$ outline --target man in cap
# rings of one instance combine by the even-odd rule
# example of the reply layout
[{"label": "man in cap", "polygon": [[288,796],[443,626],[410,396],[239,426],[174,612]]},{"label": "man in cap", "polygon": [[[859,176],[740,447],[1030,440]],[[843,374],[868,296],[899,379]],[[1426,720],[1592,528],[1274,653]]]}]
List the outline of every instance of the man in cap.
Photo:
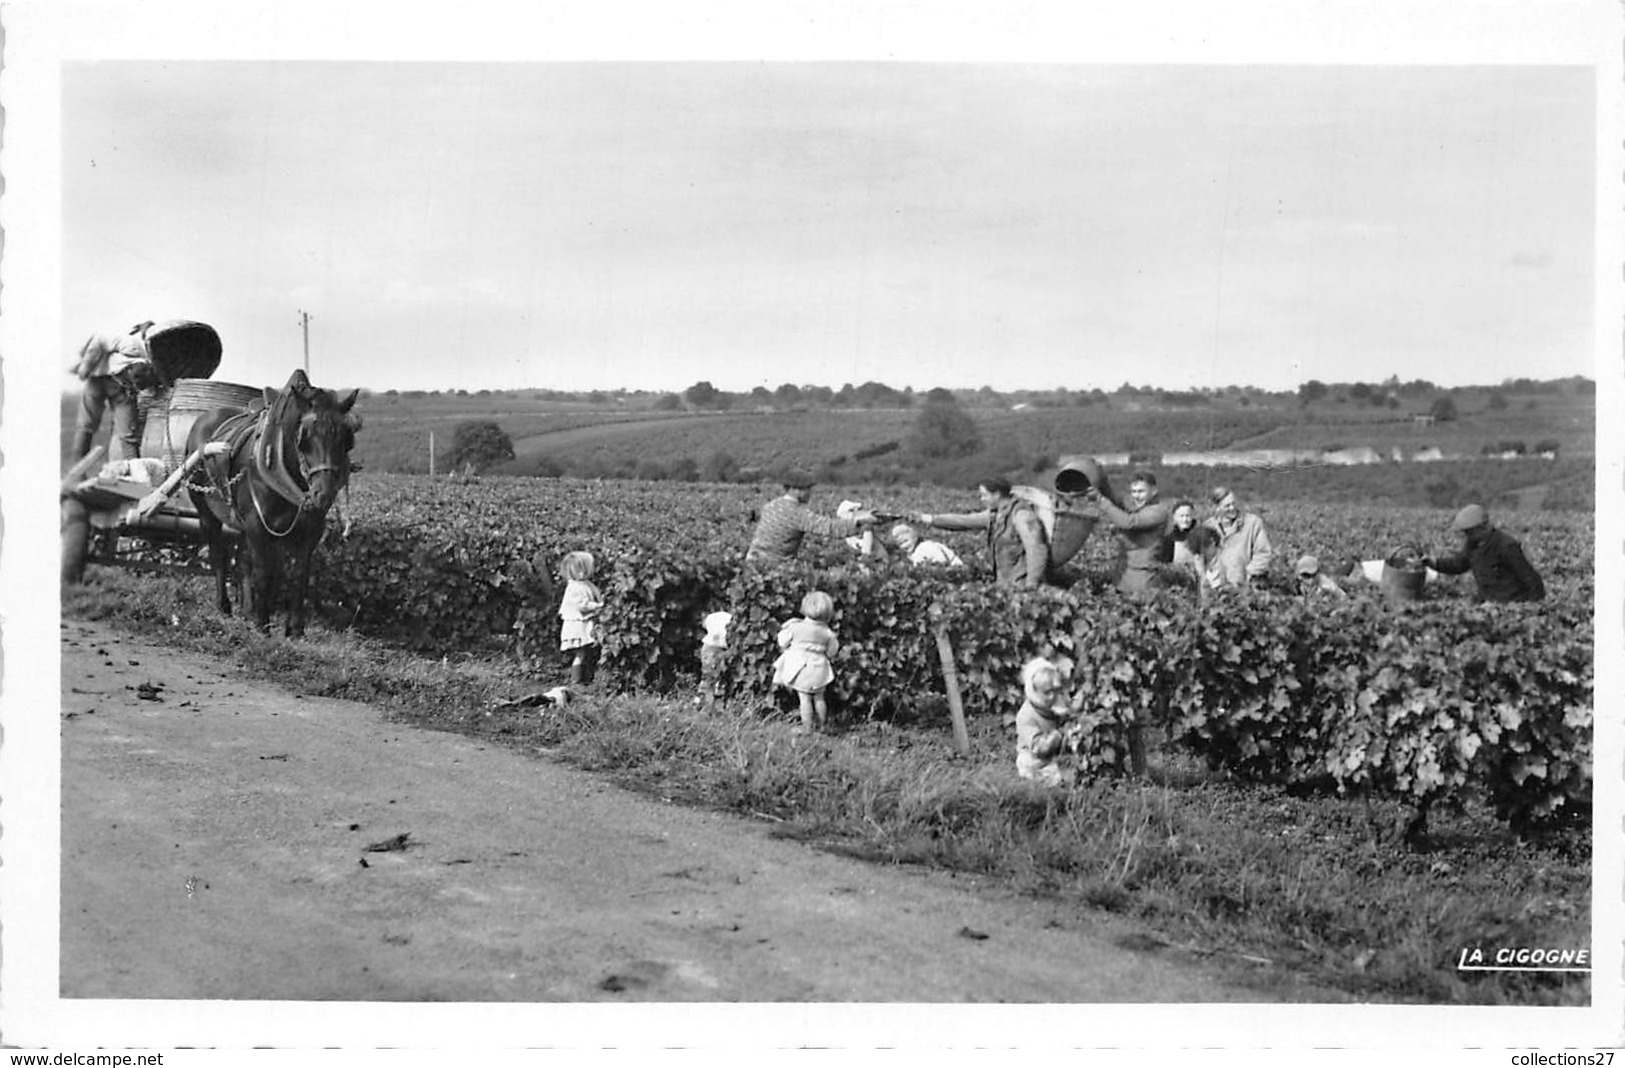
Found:
[{"label": "man in cap", "polygon": [[1299,592],[1306,596],[1326,595],[1335,598],[1345,598],[1348,594],[1333,578],[1323,573],[1320,562],[1317,557],[1305,554],[1298,559],[1294,567]]},{"label": "man in cap", "polygon": [[1218,553],[1209,568],[1217,584],[1239,587],[1261,582],[1267,574],[1274,554],[1267,532],[1261,519],[1255,514],[1241,512],[1234,493],[1228,487],[1215,486],[1208,495],[1214,509],[1206,525],[1219,536]]},{"label": "man in cap", "polygon": [[1438,558],[1424,558],[1423,563],[1442,574],[1456,575],[1471,570],[1480,600],[1493,602],[1538,601],[1545,597],[1544,581],[1528,561],[1518,540],[1492,525],[1485,509],[1474,502],[1462,508],[1451,524],[1451,529],[1463,536],[1463,547],[1459,552]]},{"label": "man in cap", "polygon": [[790,560],[796,556],[807,533],[828,537],[851,537],[876,520],[868,509],[856,509],[850,517],[819,516],[806,506],[815,480],[806,472],[793,472],[783,479],[784,494],[768,502],[763,507],[746,555],[747,564],[770,564]]}]

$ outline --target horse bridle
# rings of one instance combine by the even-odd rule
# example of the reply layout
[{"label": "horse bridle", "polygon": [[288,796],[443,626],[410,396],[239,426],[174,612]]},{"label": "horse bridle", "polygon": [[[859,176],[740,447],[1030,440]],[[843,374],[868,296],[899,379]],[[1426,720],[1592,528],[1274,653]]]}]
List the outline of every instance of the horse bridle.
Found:
[{"label": "horse bridle", "polygon": [[[262,526],[269,535],[275,538],[283,538],[291,534],[309,504],[309,489],[314,476],[321,473],[330,472],[343,476],[342,465],[327,463],[312,466],[307,463],[300,445],[305,439],[305,427],[301,425],[295,440],[295,449],[298,465],[298,475],[304,483],[305,492],[296,502],[295,512],[286,527],[281,532],[274,529],[266,516],[252,480],[248,484],[249,495]],[[287,500],[287,494],[279,492],[279,496]]]}]

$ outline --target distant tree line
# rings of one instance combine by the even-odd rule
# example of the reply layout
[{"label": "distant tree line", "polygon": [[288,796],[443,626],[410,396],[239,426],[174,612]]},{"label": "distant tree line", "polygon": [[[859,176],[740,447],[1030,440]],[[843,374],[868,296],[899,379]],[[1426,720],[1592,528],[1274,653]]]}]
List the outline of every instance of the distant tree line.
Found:
[{"label": "distant tree line", "polygon": [[1595,381],[1579,376],[1547,381],[1518,378],[1491,385],[1445,388],[1425,379],[1402,381],[1392,376],[1381,382],[1327,382],[1312,378],[1293,391],[1273,392],[1241,385],[1172,389],[1123,383],[1115,389],[995,390],[989,387],[953,390],[938,387],[921,392],[876,381],[832,387],[785,382],[772,389],[764,385],[742,392],[726,391],[703,379],[680,391],[613,390],[571,391],[537,388],[514,390],[402,390],[368,391],[369,396],[421,400],[443,397],[493,397],[677,412],[767,411],[833,409],[908,409],[921,407],[932,399],[951,399],[964,408],[1006,407],[1055,408],[1091,406],[1189,408],[1226,404],[1241,406],[1297,403],[1302,406],[1324,403],[1394,409],[1477,393],[1483,396],[1487,410],[1506,410],[1513,396],[1528,398],[1559,395],[1590,396],[1595,394]]}]

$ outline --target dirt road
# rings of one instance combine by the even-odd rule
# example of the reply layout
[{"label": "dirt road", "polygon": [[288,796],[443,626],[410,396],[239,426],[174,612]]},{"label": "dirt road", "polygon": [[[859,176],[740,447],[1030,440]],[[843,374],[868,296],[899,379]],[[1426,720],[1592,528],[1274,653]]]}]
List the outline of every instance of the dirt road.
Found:
[{"label": "dirt road", "polygon": [[163,651],[100,624],[63,624],[61,992],[67,998],[115,998],[472,1001],[1132,1002],[1261,1000],[1260,992],[1229,984],[1196,959],[1122,948],[1134,930],[943,875],[869,865],[772,837],[769,825],[660,804],[535,755],[393,724],[367,705],[301,697],[229,676],[210,662]]}]

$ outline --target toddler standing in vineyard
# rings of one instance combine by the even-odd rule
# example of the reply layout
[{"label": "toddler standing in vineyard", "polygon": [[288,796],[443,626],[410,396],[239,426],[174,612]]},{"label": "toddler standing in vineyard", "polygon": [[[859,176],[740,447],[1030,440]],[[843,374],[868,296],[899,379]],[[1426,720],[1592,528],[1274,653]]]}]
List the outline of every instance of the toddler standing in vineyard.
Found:
[{"label": "toddler standing in vineyard", "polygon": [[834,675],[829,659],[839,650],[836,636],[828,624],[833,615],[833,600],[826,592],[814,590],[805,596],[801,604],[802,617],[785,622],[776,641],[783,651],[774,663],[773,683],[796,691],[799,699],[801,723],[800,732],[826,728],[827,710],[824,692]]},{"label": "toddler standing in vineyard", "polygon": [[727,646],[727,633],[732,617],[728,611],[717,610],[709,613],[703,619],[704,636],[702,640],[700,652],[700,692],[696,702],[709,709],[714,706],[720,694],[723,669]]},{"label": "toddler standing in vineyard", "polygon": [[594,677],[599,651],[597,617],[603,606],[602,594],[591,579],[595,569],[595,559],[589,551],[572,551],[562,559],[561,572],[567,583],[558,611],[561,621],[560,649],[575,654],[570,668],[570,682],[580,685],[590,684]]}]

